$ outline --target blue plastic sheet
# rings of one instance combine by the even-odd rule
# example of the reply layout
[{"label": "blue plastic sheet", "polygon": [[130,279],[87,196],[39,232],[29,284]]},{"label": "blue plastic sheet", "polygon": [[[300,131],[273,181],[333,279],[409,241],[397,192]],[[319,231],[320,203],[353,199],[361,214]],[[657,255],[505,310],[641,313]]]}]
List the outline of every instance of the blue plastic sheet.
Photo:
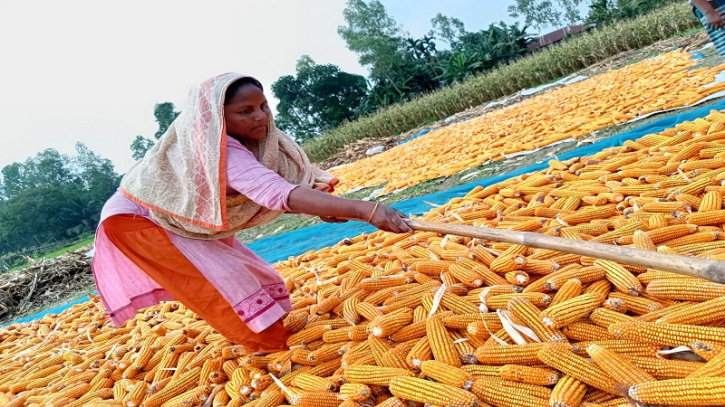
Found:
[{"label": "blue plastic sheet", "polygon": [[[372,232],[376,229],[365,222],[349,222],[341,224],[320,224],[255,241],[247,246],[261,257],[271,263],[304,253],[311,250],[315,250],[334,245],[344,238]],[[725,99],[711,105],[663,118],[637,128],[561,154],[556,157],[561,160],[592,155],[607,148],[621,146],[626,140],[635,140],[645,135],[659,132],[683,122],[707,116],[711,110],[725,110]],[[509,173],[472,182],[445,191],[394,203],[393,207],[407,214],[421,214],[431,209],[431,204],[444,204],[453,198],[463,196],[476,186],[488,186],[519,175],[543,170],[549,167],[546,161],[515,170]],[[45,311],[29,317],[20,319],[14,322],[27,322],[41,318],[49,313],[59,313],[75,304],[86,301],[85,297],[74,302]]]},{"label": "blue plastic sheet", "polygon": [[[34,315],[23,318],[17,319],[12,323],[23,323],[33,321],[41,318],[48,314],[58,314],[76,304],[79,304],[88,301],[88,297],[84,295],[84,297],[69,303],[61,305],[51,309],[46,310]],[[93,293],[97,295],[99,293],[95,292]]]},{"label": "blue plastic sheet", "polygon": [[432,130],[428,129],[424,129],[419,132],[408,138],[398,142],[397,145],[401,145],[415,139],[428,133]]}]

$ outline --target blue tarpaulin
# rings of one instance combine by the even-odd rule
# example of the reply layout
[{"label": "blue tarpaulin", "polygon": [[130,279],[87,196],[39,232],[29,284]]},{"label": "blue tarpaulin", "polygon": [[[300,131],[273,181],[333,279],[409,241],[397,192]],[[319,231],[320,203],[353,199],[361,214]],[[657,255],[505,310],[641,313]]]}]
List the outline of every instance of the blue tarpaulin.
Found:
[{"label": "blue tarpaulin", "polygon": [[424,129],[419,132],[408,138],[398,142],[397,145],[401,145],[407,142],[417,138],[430,132],[432,130],[428,129]]}]

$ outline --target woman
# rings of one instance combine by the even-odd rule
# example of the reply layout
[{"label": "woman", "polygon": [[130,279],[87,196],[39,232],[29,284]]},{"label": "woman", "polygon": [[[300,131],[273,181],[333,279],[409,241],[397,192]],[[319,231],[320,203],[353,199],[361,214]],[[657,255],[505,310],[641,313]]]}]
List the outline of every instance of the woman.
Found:
[{"label": "woman", "polygon": [[725,22],[723,19],[723,14],[725,11],[725,0],[691,0],[694,13],[701,22],[719,54],[725,57]]},{"label": "woman", "polygon": [[254,351],[272,351],[282,349],[289,334],[281,319],[292,308],[284,280],[272,267],[235,239],[236,231],[269,222],[285,211],[319,216],[330,223],[354,219],[365,220],[382,230],[399,233],[410,231],[401,213],[384,205],[336,197],[320,191],[331,191],[338,180],[311,165],[302,149],[275,127],[262,86],[256,79],[235,74],[224,74],[207,80],[191,91],[185,108],[158,143],[125,175],[119,191],[105,204],[97,233],[93,272],[101,298],[114,323],[119,326],[134,316],[138,310],[162,301],[179,300],[225,337]]}]

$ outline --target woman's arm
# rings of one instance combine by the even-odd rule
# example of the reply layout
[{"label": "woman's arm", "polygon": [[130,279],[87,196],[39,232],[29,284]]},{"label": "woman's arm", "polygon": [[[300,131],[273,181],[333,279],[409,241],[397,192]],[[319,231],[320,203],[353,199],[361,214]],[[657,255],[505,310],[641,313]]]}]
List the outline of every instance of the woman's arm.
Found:
[{"label": "woman's arm", "polygon": [[370,224],[382,230],[397,233],[413,232],[411,228],[404,222],[406,216],[400,212],[390,207],[381,204],[376,207],[376,203],[364,201],[345,199],[305,187],[296,187],[289,195],[287,204],[290,209],[295,212],[324,217],[355,219],[366,221],[370,219]]},{"label": "woman's arm", "polygon": [[720,29],[725,26],[725,22],[722,17],[708,0],[691,0],[692,4],[701,11],[704,16],[706,20],[705,25]]}]

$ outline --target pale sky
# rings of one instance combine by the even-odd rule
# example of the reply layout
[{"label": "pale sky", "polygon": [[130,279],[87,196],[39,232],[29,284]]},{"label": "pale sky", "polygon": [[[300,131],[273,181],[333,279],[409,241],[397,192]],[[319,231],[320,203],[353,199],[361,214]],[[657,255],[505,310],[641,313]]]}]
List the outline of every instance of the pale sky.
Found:
[{"label": "pale sky", "polygon": [[[344,0],[208,0],[204,1],[128,0],[122,2],[67,0],[0,0],[0,168],[14,161],[22,161],[48,147],[71,155],[78,140],[98,154],[112,160],[118,172],[123,173],[133,162],[129,146],[137,134],[152,137],[157,129],[153,116],[153,104],[168,101],[179,107],[191,85],[219,73],[234,71],[254,76],[262,82],[273,105],[270,86],[280,76],[294,73],[295,62],[301,55],[308,54],[318,63],[331,63],[350,73],[367,74],[336,31],[343,23]],[[430,29],[430,20],[438,12],[462,19],[471,32],[501,20],[512,22],[505,10],[512,0],[382,0],[388,11],[413,36],[420,37]]]}]

